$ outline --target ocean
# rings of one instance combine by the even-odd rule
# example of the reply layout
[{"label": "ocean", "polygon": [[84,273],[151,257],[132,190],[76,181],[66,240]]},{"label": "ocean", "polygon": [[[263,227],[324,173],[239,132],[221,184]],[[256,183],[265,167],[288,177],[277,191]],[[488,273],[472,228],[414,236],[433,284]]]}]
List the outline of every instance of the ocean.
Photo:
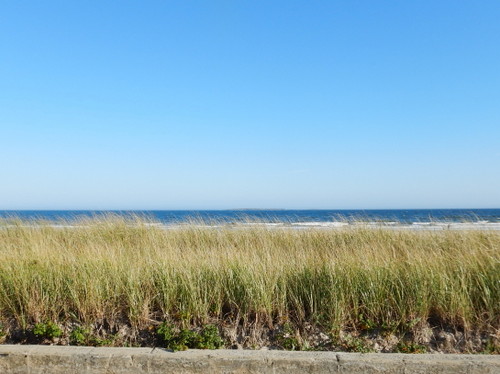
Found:
[{"label": "ocean", "polygon": [[380,210],[262,210],[242,209],[240,210],[97,210],[0,210],[0,218],[9,218],[16,217],[25,220],[47,220],[56,223],[63,221],[69,222],[83,218],[106,216],[110,214],[124,216],[138,215],[164,225],[176,225],[194,221],[210,224],[220,223],[231,224],[236,223],[249,224],[288,225],[300,227],[335,227],[360,224],[386,226],[435,227],[476,227],[500,229],[500,209],[402,209]]}]

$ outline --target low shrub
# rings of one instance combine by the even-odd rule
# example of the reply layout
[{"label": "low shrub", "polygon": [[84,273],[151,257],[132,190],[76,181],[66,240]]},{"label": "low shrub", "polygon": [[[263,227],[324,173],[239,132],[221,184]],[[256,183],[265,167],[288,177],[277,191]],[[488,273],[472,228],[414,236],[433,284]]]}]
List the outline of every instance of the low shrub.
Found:
[{"label": "low shrub", "polygon": [[216,326],[212,325],[207,325],[199,332],[187,329],[181,329],[177,331],[174,326],[164,321],[156,330],[157,337],[160,343],[166,348],[174,351],[185,350],[189,348],[198,349],[220,349],[223,345],[223,341]]},{"label": "low shrub", "polygon": [[47,322],[45,323],[36,323],[33,328],[32,332],[36,338],[40,339],[44,339],[53,340],[53,339],[58,338],[62,335],[62,331],[57,324],[56,324],[52,322]]},{"label": "low shrub", "polygon": [[298,350],[302,350],[302,347],[296,333],[291,324],[287,323],[283,325],[282,331],[277,334],[276,337],[277,344],[283,349],[293,351]]},{"label": "low shrub", "polygon": [[90,330],[80,326],[76,326],[72,331],[69,338],[71,345],[86,346],[108,346],[113,344],[113,338],[104,339],[92,334]]}]

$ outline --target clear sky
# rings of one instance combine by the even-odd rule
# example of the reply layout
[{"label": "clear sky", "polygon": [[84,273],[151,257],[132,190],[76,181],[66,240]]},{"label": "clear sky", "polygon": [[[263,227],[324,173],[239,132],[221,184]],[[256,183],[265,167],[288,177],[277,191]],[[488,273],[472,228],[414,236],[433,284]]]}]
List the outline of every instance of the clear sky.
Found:
[{"label": "clear sky", "polygon": [[18,1],[4,1],[0,6],[0,209],[213,209],[236,208],[499,208],[500,200],[500,1],[352,1],[188,1]]}]

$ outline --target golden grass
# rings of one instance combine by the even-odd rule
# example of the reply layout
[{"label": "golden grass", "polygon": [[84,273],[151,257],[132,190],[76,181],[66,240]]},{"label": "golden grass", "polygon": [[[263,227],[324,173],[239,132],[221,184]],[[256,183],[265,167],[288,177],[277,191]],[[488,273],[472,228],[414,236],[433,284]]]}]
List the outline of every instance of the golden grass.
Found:
[{"label": "golden grass", "polygon": [[215,229],[192,225],[170,229],[152,226],[146,219],[109,218],[79,221],[75,227],[54,227],[39,221],[36,225],[18,220],[4,220],[0,225],[0,320],[14,320],[22,326],[41,321],[92,323],[126,323],[139,328],[163,319],[179,319],[195,324],[216,320],[251,321],[268,325],[290,321],[298,325],[308,322],[332,329],[359,328],[367,324],[375,326],[399,326],[421,320],[466,329],[496,329],[500,327],[500,232],[459,231],[421,232],[377,229],[321,229],[299,230],[258,227],[246,228],[227,226]]}]

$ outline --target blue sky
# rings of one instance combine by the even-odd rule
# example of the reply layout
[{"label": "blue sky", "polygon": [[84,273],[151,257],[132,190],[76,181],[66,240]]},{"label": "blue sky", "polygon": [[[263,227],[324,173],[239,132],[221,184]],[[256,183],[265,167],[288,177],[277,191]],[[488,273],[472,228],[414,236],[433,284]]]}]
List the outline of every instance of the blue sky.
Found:
[{"label": "blue sky", "polygon": [[2,2],[0,16],[0,209],[98,209],[353,208],[499,208],[500,200],[500,1],[137,1],[18,1]]}]

